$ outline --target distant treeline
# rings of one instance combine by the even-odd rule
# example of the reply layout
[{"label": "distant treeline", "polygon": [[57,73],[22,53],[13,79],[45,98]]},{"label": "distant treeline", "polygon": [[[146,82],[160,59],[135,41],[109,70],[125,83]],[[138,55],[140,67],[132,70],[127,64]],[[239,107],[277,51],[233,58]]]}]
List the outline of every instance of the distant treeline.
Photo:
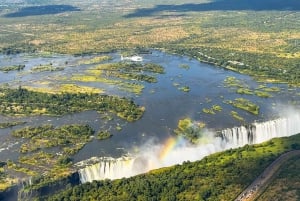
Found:
[{"label": "distant treeline", "polygon": [[235,52],[227,49],[209,48],[205,47],[205,48],[173,48],[166,46],[166,49],[178,54],[182,55],[186,55],[197,59],[201,61],[205,62],[231,70],[250,75],[259,80],[275,82],[282,82],[287,83],[293,85],[299,85],[300,81],[300,58],[282,58],[269,54],[264,54],[244,52]]}]

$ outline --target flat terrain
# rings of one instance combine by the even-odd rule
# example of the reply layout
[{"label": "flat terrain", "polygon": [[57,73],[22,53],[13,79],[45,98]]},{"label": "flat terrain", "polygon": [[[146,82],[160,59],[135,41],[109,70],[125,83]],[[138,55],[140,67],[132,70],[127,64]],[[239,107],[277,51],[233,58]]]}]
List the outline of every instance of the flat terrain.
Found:
[{"label": "flat terrain", "polygon": [[122,50],[132,50],[136,48],[158,48],[177,53],[191,56],[229,69],[248,74],[265,81],[287,82],[297,86],[300,78],[299,64],[300,60],[300,24],[299,3],[295,1],[253,1],[249,2],[245,0],[237,1],[193,0],[177,1],[163,0],[158,2],[154,1],[129,0],[125,1],[93,1],[83,2],[75,0],[71,1],[47,1],[41,0],[36,2],[23,0],[22,3],[9,3],[0,10],[0,50],[5,53],[14,53],[26,51],[44,51],[68,54],[82,54]]}]

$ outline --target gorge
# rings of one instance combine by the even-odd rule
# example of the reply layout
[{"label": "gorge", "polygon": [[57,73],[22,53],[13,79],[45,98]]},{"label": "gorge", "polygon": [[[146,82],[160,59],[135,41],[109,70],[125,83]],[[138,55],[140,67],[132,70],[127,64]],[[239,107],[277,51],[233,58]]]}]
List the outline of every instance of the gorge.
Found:
[{"label": "gorge", "polygon": [[[289,116],[263,122],[257,122],[244,126],[228,128],[216,133],[208,130],[202,137],[203,139],[200,144],[194,145],[190,144],[180,137],[176,138],[169,138],[165,143],[158,146],[153,145],[140,148],[141,152],[126,157],[116,158],[93,158],[98,161],[92,165],[88,165],[78,170],[79,176],[81,183],[91,182],[94,180],[115,179],[119,179],[124,177],[128,177],[147,172],[151,170],[182,163],[185,161],[194,161],[199,160],[206,156],[216,152],[239,147],[249,144],[256,144],[264,142],[273,138],[289,136],[296,134],[300,132],[300,113],[296,113]],[[84,165],[83,161],[80,166]]]}]

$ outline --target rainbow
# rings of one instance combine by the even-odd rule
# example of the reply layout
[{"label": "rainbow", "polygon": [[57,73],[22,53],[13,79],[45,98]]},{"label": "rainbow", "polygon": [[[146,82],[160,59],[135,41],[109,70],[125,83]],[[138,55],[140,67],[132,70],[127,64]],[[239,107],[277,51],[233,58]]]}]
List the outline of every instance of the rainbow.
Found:
[{"label": "rainbow", "polygon": [[182,137],[178,137],[174,138],[175,137],[171,137],[167,139],[163,145],[160,151],[159,155],[159,159],[162,161],[167,157],[172,150],[177,147],[181,145],[184,141]]}]

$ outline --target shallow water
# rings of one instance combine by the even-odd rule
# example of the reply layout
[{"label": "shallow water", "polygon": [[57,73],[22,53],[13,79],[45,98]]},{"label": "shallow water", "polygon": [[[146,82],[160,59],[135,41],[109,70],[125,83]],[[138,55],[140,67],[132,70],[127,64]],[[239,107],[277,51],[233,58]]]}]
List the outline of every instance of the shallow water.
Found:
[{"label": "shallow water", "polygon": [[[0,84],[7,84],[11,86],[34,86],[51,87],[60,84],[67,83],[104,88],[107,94],[131,97],[138,104],[147,107],[143,118],[136,122],[128,123],[116,117],[111,121],[106,121],[102,119],[100,114],[94,111],[89,111],[57,117],[42,116],[13,118],[0,116],[0,122],[6,122],[13,119],[25,121],[28,123],[12,128],[16,129],[24,126],[50,123],[56,126],[73,123],[86,123],[92,126],[95,130],[108,129],[114,136],[108,140],[100,141],[94,139],[83,148],[74,158],[75,162],[95,156],[112,156],[116,157],[133,150],[150,140],[157,142],[163,141],[171,135],[176,127],[179,119],[189,117],[197,121],[205,122],[208,128],[219,130],[223,128],[242,125],[230,115],[230,111],[236,111],[245,119],[245,123],[267,120],[278,116],[291,101],[299,101],[298,88],[290,89],[284,84],[267,84],[267,86],[276,86],[282,89],[279,93],[271,93],[273,98],[262,98],[252,95],[244,95],[236,94],[234,90],[224,87],[224,79],[229,76],[233,76],[243,81],[250,87],[254,89],[260,85],[250,77],[209,65],[187,57],[172,55],[153,50],[152,54],[143,55],[143,62],[157,63],[164,67],[166,73],[157,75],[158,83],[143,83],[145,88],[142,94],[138,96],[118,89],[114,86],[110,86],[106,84],[94,82],[87,83],[71,82],[69,78],[74,74],[84,74],[86,69],[91,68],[96,65],[85,65],[79,64],[80,60],[91,57],[77,57],[62,55],[58,55],[46,57],[27,55],[20,55],[9,57],[0,55],[0,66],[26,64],[25,70],[20,72],[10,72],[6,73],[0,72]],[[19,141],[9,136],[12,129],[0,129],[0,156],[1,160],[11,159],[16,160],[18,156]],[[238,97],[246,98],[260,106],[260,115],[254,115],[224,103],[224,100],[232,100]],[[49,64],[58,67],[65,67],[64,71],[30,73],[30,69],[35,66]],[[202,113],[202,109],[211,107],[215,104],[222,106],[223,110],[214,115]],[[175,83],[181,86],[189,86],[191,90],[187,93],[179,90]],[[111,55],[114,61],[120,61],[120,55],[116,53]],[[115,129],[117,124],[123,128],[120,132]],[[182,64],[188,65],[189,69],[181,68]]]}]

